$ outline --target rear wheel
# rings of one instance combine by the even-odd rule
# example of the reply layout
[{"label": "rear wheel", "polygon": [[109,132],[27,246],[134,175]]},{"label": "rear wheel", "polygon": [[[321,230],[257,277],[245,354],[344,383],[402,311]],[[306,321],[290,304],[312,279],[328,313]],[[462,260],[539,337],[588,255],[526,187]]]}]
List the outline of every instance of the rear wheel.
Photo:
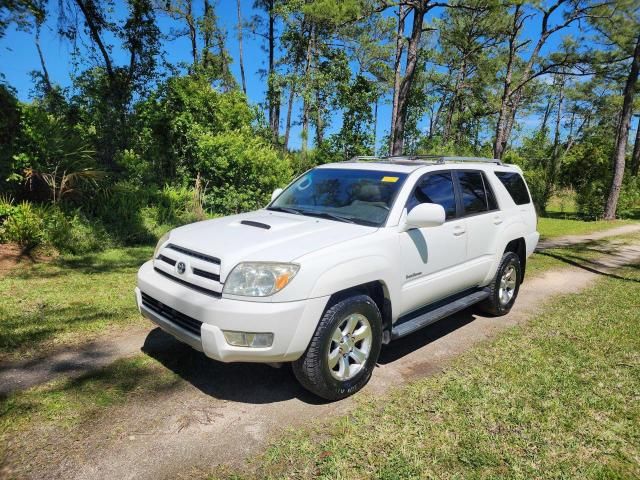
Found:
[{"label": "rear wheel", "polygon": [[302,357],[293,363],[293,370],[297,379],[306,389],[319,396],[328,400],[335,400],[349,396],[361,389],[369,380],[378,358],[381,347],[382,323],[379,310],[371,298],[365,295],[357,295],[338,302],[329,308],[322,317],[307,350]]},{"label": "rear wheel", "polygon": [[484,301],[479,304],[479,308],[484,312],[492,315],[499,316],[507,314],[512,308],[518,294],[519,290],[522,269],[519,256],[513,252],[505,252],[503,256],[495,277],[489,287],[490,296]]}]

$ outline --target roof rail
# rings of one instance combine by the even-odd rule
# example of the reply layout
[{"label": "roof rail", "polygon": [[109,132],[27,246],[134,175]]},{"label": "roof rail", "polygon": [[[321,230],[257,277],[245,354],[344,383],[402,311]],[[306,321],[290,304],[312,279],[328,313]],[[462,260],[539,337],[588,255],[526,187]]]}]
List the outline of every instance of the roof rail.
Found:
[{"label": "roof rail", "polygon": [[394,163],[414,162],[419,163],[426,163],[426,162],[438,164],[461,162],[473,162],[502,164],[500,160],[496,159],[481,157],[446,156],[435,155],[410,155],[406,156],[355,156],[346,161],[356,162],[361,161],[374,161]]}]

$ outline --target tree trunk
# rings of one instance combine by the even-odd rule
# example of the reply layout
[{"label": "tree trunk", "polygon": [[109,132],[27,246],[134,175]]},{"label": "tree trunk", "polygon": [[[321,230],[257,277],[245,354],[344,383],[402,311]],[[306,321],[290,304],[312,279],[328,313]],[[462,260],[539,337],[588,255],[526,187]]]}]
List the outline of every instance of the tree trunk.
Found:
[{"label": "tree trunk", "polygon": [[241,76],[242,88],[245,95],[247,94],[246,81],[245,76],[243,56],[243,32],[242,21],[240,0],[237,0],[237,18],[238,22],[237,26],[238,30],[239,56],[239,63]]},{"label": "tree trunk", "polygon": [[428,8],[425,4],[421,3],[418,6],[413,8],[413,18],[411,35],[408,42],[406,63],[404,76],[401,81],[398,98],[397,112],[395,122],[392,126],[393,138],[392,151],[392,155],[402,155],[404,144],[404,131],[407,115],[409,96],[413,82],[418,62],[418,49],[421,38],[424,18]]},{"label": "tree trunk", "polygon": [[45,89],[46,94],[47,93],[51,92],[52,88],[49,75],[41,48],[40,41],[40,37],[41,25],[39,21],[36,26],[35,43],[41,66]]},{"label": "tree trunk", "polygon": [[462,64],[460,69],[457,73],[451,100],[448,107],[443,134],[443,139],[445,142],[449,140],[453,126],[453,118],[455,114],[458,103],[462,83],[466,74],[465,72],[466,68],[466,59]]},{"label": "tree trunk", "polygon": [[269,123],[272,133],[274,139],[277,140],[279,136],[280,112],[280,103],[281,91],[276,83],[275,58],[275,23],[274,0],[269,0],[268,5],[269,22],[268,45],[268,60],[269,64],[268,71],[268,90],[267,94],[268,106]]},{"label": "tree trunk", "polygon": [[322,116],[322,107],[321,102],[318,91],[316,91],[315,119],[316,141],[316,147],[318,147],[323,143],[324,139],[324,122]]},{"label": "tree trunk", "polygon": [[295,89],[293,83],[291,83],[287,107],[287,113],[285,129],[284,137],[283,150],[288,152],[288,146],[290,134],[291,121],[293,105],[295,96]]},{"label": "tree trunk", "polygon": [[373,117],[373,150],[372,154],[376,154],[377,138],[378,115],[378,107],[379,99],[380,98],[376,97],[374,105]]},{"label": "tree trunk", "polygon": [[392,147],[394,143],[394,129],[393,127],[396,123],[398,111],[401,76],[401,61],[404,48],[404,25],[405,19],[408,13],[408,9],[406,5],[400,2],[398,13],[398,25],[396,39],[396,52],[394,68],[394,84],[393,93],[392,112],[391,127],[389,147],[389,153],[392,153]]},{"label": "tree trunk", "polygon": [[100,29],[96,23],[92,12],[97,9],[91,0],[76,0],[76,3],[80,9],[84,17],[92,39],[98,47],[103,57],[105,63],[105,67],[110,81],[114,85],[115,78],[111,60],[109,55],[100,35]]},{"label": "tree trunk", "polygon": [[550,98],[545,108],[545,110],[543,114],[543,119],[542,119],[540,131],[544,133],[546,137],[546,130],[548,121],[552,110],[554,105],[553,106],[553,102]]},{"label": "tree trunk", "polygon": [[[308,92],[303,91],[303,108],[302,131],[302,150],[305,156],[308,148],[309,115],[309,111],[310,109],[308,96]],[[314,28],[312,24],[310,28],[306,56],[306,61],[304,77],[306,86],[308,83],[309,73],[311,68],[312,48],[312,41],[314,33],[313,32]]]},{"label": "tree trunk", "polygon": [[613,158],[614,174],[606,203],[604,218],[608,220],[615,219],[618,201],[623,180],[625,165],[625,156],[632,114],[633,103],[638,76],[640,68],[640,34],[637,39],[630,70],[625,86],[623,96],[623,105],[618,130],[615,148]]},{"label": "tree trunk", "polygon": [[638,126],[636,130],[635,142],[632,156],[631,169],[633,175],[638,176],[640,169],[640,117],[638,120]]},{"label": "tree trunk", "polygon": [[[192,55],[193,60],[192,69],[198,64],[197,34],[197,32],[192,12],[192,7],[191,0],[187,0],[186,5],[187,10],[186,11],[185,19],[187,23],[191,45]],[[205,44],[207,44],[207,40],[205,37]]]},{"label": "tree trunk", "polygon": [[564,98],[564,93],[565,79],[562,78],[559,85],[557,114],[556,116],[552,154],[548,165],[543,202],[543,209],[546,213],[546,206],[550,198],[554,192],[557,174],[560,161],[560,131]]}]

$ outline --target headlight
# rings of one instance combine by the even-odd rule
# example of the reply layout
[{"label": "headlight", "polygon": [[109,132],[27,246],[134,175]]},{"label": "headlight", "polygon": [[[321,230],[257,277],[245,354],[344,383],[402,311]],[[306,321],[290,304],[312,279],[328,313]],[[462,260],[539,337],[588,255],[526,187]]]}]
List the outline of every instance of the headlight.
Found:
[{"label": "headlight", "polygon": [[248,262],[244,263],[239,263],[228,276],[223,289],[223,293],[242,296],[248,296],[263,297],[272,295],[284,288],[291,280],[295,276],[299,269],[299,265],[286,263],[254,262]]},{"label": "headlight", "polygon": [[157,258],[159,251],[165,243],[169,240],[170,236],[170,232],[168,232],[162,236],[158,242],[155,248],[153,257],[154,261]]}]

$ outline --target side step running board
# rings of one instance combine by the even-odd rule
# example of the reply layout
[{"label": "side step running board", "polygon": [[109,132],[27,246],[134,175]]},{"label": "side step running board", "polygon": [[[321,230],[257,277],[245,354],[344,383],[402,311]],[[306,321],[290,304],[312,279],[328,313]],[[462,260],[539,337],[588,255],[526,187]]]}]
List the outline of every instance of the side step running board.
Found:
[{"label": "side step running board", "polygon": [[462,297],[444,304],[439,303],[440,306],[436,306],[426,311],[423,309],[408,315],[404,318],[400,318],[393,327],[391,333],[391,339],[394,340],[405,336],[466,308],[485,299],[489,296],[489,292],[483,289],[475,291]]}]

